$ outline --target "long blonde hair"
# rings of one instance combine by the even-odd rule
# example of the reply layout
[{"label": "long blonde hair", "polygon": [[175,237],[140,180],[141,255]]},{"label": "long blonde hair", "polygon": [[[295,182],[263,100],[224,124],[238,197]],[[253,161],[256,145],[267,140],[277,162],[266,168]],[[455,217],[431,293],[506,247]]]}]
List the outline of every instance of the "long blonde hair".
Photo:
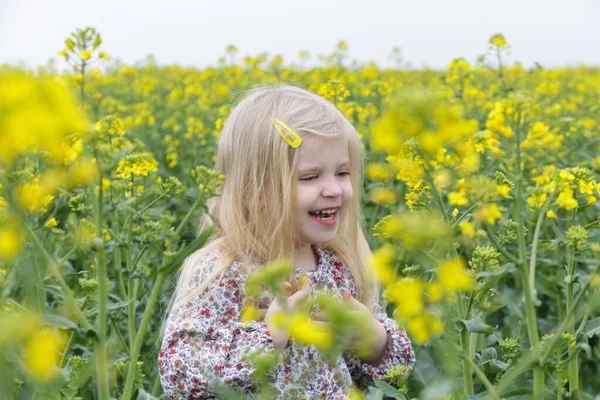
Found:
[{"label": "long blonde hair", "polygon": [[359,207],[365,158],[363,146],[355,129],[339,110],[322,97],[291,85],[277,87],[263,86],[251,90],[233,110],[225,123],[219,138],[215,169],[225,176],[224,184],[219,190],[220,196],[210,199],[208,203],[209,213],[200,220],[199,234],[215,223],[208,215],[214,216],[217,225],[207,245],[195,257],[200,258],[209,251],[216,250],[221,254],[210,277],[194,291],[187,291],[197,262],[187,262],[181,271],[173,299],[185,293],[184,302],[200,294],[235,259],[248,271],[279,258],[294,260],[296,239],[295,220],[298,152],[281,138],[272,122],[273,118],[281,120],[302,137],[316,136],[321,138],[344,137],[348,138],[352,186],[355,193],[347,216],[341,223],[335,238],[322,246],[331,250],[348,266],[357,284],[357,299],[371,308],[377,299],[377,290],[364,264],[371,252],[363,230],[363,217]]}]

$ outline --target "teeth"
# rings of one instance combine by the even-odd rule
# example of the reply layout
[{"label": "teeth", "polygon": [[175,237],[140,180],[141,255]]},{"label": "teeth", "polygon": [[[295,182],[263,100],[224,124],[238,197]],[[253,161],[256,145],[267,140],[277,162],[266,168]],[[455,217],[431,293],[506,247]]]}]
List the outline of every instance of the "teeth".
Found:
[{"label": "teeth", "polygon": [[333,209],[320,210],[313,213],[318,214],[325,214],[330,215],[336,212],[337,210],[337,208],[333,208]]}]

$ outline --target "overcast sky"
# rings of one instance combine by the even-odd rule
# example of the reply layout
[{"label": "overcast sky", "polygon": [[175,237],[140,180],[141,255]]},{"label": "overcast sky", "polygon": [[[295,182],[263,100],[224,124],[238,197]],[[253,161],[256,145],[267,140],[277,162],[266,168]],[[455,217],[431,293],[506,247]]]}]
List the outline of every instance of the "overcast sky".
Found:
[{"label": "overcast sky", "polygon": [[391,65],[387,58],[393,46],[400,46],[405,59],[418,68],[425,65],[442,69],[454,58],[463,57],[472,62],[487,50],[487,40],[493,33],[504,33],[513,48],[509,61],[521,61],[528,67],[536,61],[547,67],[579,64],[600,65],[600,0],[302,0],[295,1],[273,0],[94,0],[0,0],[0,64],[24,61],[29,67],[44,64],[64,47],[64,38],[77,27],[95,26],[101,33],[104,41],[101,48],[113,57],[130,64],[152,53],[160,64],[176,63],[201,67],[216,64],[228,44],[235,44],[240,50],[240,55],[256,55],[262,52],[283,55],[287,62],[297,62],[298,50],[309,49],[315,61],[318,55],[331,53],[340,39],[348,41],[350,58],[366,61],[375,61],[382,66]]}]

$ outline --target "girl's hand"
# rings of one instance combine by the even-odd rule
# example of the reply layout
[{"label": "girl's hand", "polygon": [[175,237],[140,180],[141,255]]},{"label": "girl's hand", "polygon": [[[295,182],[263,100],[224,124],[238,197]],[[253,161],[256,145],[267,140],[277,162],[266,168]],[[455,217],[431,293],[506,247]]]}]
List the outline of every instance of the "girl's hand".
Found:
[{"label": "girl's hand", "polygon": [[272,319],[273,316],[285,310],[289,310],[291,311],[306,305],[310,300],[310,285],[308,279],[300,280],[301,286],[298,288],[294,288],[291,283],[285,281],[282,285],[283,296],[276,296],[267,310],[265,316],[265,321],[272,338],[275,350],[280,350],[285,347],[289,339],[289,334],[284,330],[277,329],[274,325]]},{"label": "girl's hand", "polygon": [[[363,314],[368,316],[368,325],[367,330],[373,333],[369,336],[362,334],[358,337],[353,338],[348,345],[348,350],[358,355],[364,354],[366,345],[368,356],[362,358],[366,361],[378,360],[381,356],[385,348],[387,341],[387,333],[384,327],[380,322],[376,320],[374,316],[367,307],[352,296],[350,290],[346,290],[343,295],[345,304],[351,311]],[[325,321],[324,324],[328,319],[326,313],[318,312],[313,314],[313,318],[319,321]]]}]

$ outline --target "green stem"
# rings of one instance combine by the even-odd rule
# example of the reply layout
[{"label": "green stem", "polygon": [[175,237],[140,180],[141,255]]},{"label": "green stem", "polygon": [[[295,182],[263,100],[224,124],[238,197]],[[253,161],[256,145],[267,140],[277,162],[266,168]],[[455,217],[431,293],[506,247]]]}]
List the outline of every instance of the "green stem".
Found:
[{"label": "green stem", "polygon": [[536,259],[540,233],[545,214],[545,211],[548,203],[547,202],[540,211],[536,225],[533,238],[531,253],[529,268],[529,284],[532,291],[535,289]]},{"label": "green stem", "polygon": [[185,226],[187,222],[193,213],[200,204],[201,203],[201,199],[202,198],[198,197],[195,202],[184,217],[176,229],[174,233],[174,237],[178,237],[181,231]]},{"label": "green stem", "polygon": [[167,195],[165,194],[161,194],[160,196],[156,198],[152,201],[140,211],[137,213],[140,215],[154,204],[161,199]]},{"label": "green stem", "polygon": [[153,315],[154,309],[157,302],[160,289],[167,275],[163,273],[158,273],[156,280],[149,296],[147,305],[141,320],[139,328],[136,333],[134,343],[131,349],[131,355],[128,367],[123,394],[120,400],[130,400],[133,393],[133,386],[135,378],[138,358],[141,347],[143,343],[148,325]]},{"label": "green stem", "polygon": [[[567,247],[567,286],[566,303],[567,309],[572,308],[574,299],[574,280],[575,258],[575,249],[572,247]],[[569,390],[574,399],[578,399],[579,397],[578,358],[574,348],[569,348],[569,356],[570,360],[568,364],[568,368]],[[567,331],[574,336],[575,334],[575,324],[574,317],[572,314],[568,321]],[[574,211],[570,225],[572,226],[575,215]]]},{"label": "green stem", "polygon": [[160,393],[161,385],[160,380],[160,376],[161,375],[157,374],[152,389],[151,395],[155,397],[158,397]]},{"label": "green stem", "polygon": [[512,254],[507,251],[496,239],[490,229],[488,225],[483,226],[488,238],[492,243],[496,249],[510,261],[517,266],[521,265],[521,261]]},{"label": "green stem", "polygon": [[[599,263],[586,282],[578,294],[573,303],[569,308],[559,327],[553,331],[554,335],[550,339],[545,347],[545,351],[539,359],[539,362],[535,365],[544,366],[555,347],[559,344],[560,335],[566,331],[570,317],[574,314],[576,308],[583,298],[592,281],[592,278],[595,274],[600,272],[600,263]],[[533,349],[521,357],[519,361],[508,374],[504,375],[496,387],[497,392],[501,394],[508,389],[511,383],[518,378],[529,368],[535,359]]]},{"label": "green stem", "polygon": [[[462,365],[463,383],[463,387],[465,396],[470,396],[474,394],[474,389],[471,365],[463,360]],[[462,329],[460,333],[460,339],[461,351],[470,361],[470,352],[469,333],[466,329]],[[466,311],[463,298],[459,293],[458,297],[457,312],[460,319],[467,319]]]},{"label": "green stem", "polygon": [[44,256],[47,260],[52,275],[58,283],[66,297],[67,302],[72,309],[75,315],[79,321],[86,330],[93,330],[92,326],[85,316],[75,300],[72,292],[64,280],[59,270],[58,266],[55,262],[52,256],[48,253],[35,233],[29,226],[28,224],[24,224],[29,233]]},{"label": "green stem", "polygon": [[[528,334],[531,346],[534,352],[534,359],[539,359],[539,337],[536,312],[533,300],[532,289],[528,280],[526,245],[526,235],[524,229],[523,194],[523,173],[521,163],[520,139],[521,129],[520,115],[517,119],[516,134],[515,133],[516,144],[516,170],[517,174],[516,185],[516,203],[515,217],[517,224],[518,242],[521,277],[524,295]],[[534,391],[533,396],[535,400],[542,400],[544,384],[544,370],[539,365],[534,368]]]},{"label": "green stem", "polygon": [[121,333],[117,323],[114,318],[113,319],[111,315],[110,318],[114,328],[117,333],[122,344],[127,353],[130,354],[129,348],[126,341]]},{"label": "green stem", "polygon": [[473,361],[470,357],[465,357],[465,359],[487,390],[489,395],[495,400],[501,400],[500,396],[494,387],[487,378],[485,374]]},{"label": "green stem", "polygon": [[95,241],[100,242],[93,245],[96,249],[98,257],[98,265],[96,269],[98,285],[98,303],[97,326],[98,342],[96,351],[97,365],[98,391],[98,398],[101,400],[109,400],[109,380],[106,343],[107,333],[107,304],[108,300],[107,285],[107,274],[106,257],[103,239],[103,204],[102,175],[100,165],[98,161],[99,169],[99,190],[97,198],[96,213],[96,236]]}]

